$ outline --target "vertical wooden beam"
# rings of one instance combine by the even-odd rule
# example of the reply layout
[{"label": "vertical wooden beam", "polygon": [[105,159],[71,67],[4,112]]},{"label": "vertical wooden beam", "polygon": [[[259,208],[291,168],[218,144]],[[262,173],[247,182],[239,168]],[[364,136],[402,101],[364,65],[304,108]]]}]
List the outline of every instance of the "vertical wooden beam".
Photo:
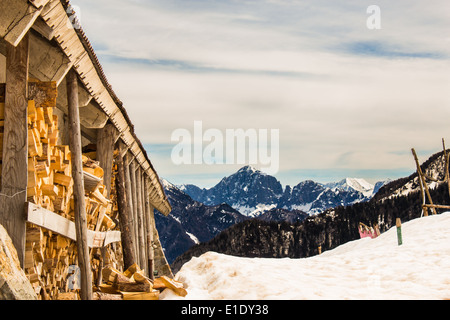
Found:
[{"label": "vertical wooden beam", "polygon": [[120,222],[119,224],[121,232],[121,238],[123,253],[124,267],[125,271],[127,269],[136,262],[133,243],[131,239],[132,238],[131,227],[129,223],[130,219],[130,214],[128,202],[128,198],[126,194],[125,181],[125,169],[123,156],[124,154],[124,144],[121,139],[117,143],[119,151],[119,155],[116,159],[118,173],[116,176],[116,188],[119,214]]},{"label": "vertical wooden beam", "polygon": [[81,300],[92,300],[92,278],[89,255],[89,250],[87,240],[87,225],[85,205],[85,197],[83,176],[82,153],[81,134],[79,116],[78,93],[78,84],[77,76],[73,68],[67,76],[68,119],[69,125],[69,142],[72,158],[72,174],[74,183],[73,187],[75,214],[75,221],[77,241],[77,249],[81,280]]},{"label": "vertical wooden beam", "polygon": [[141,180],[142,171],[139,165],[135,173],[136,175],[136,194],[137,202],[136,200],[137,208],[138,227],[139,259],[139,265],[142,269],[145,264],[146,264],[145,259],[145,249],[146,251],[144,239],[143,223],[144,225],[143,217],[142,194],[142,185]]},{"label": "vertical wooden beam", "polygon": [[153,208],[150,203],[149,194],[149,185],[150,183],[148,178],[146,178],[144,183],[145,205],[146,232],[147,242],[147,253],[148,265],[147,267],[148,271],[148,275],[150,279],[154,280],[154,257],[153,244],[152,246],[153,240],[153,231],[152,216]]},{"label": "vertical wooden beam", "polygon": [[143,268],[148,277],[148,252],[147,247],[148,249],[147,236],[146,237],[147,233],[146,206],[145,183],[145,174],[143,169],[141,169],[141,181],[142,213],[142,227],[143,233],[142,231],[143,245],[143,253],[144,257],[143,262]]},{"label": "vertical wooden beam", "polygon": [[135,240],[136,240],[134,226],[135,225],[134,218],[133,196],[130,173],[130,156],[128,151],[126,151],[123,159],[124,161],[125,184],[125,191],[127,199],[128,213],[129,213],[128,222],[130,227],[131,241],[132,242],[135,261],[137,262],[137,248]]},{"label": "vertical wooden beam", "polygon": [[0,222],[6,229],[17,251],[20,263],[24,267],[26,232],[25,208],[28,172],[27,174],[28,158],[28,131],[27,122],[28,88],[29,46],[29,37],[27,33],[18,45],[14,47],[8,43],[6,53],[6,84],[4,118],[2,169],[0,205]]},{"label": "vertical wooden beam", "polygon": [[136,255],[136,259],[139,264],[140,258],[139,242],[138,229],[137,206],[136,179],[136,172],[135,159],[131,160],[129,168],[130,172],[131,191],[133,207],[133,220],[134,240],[136,251],[135,250]]},{"label": "vertical wooden beam", "polygon": [[99,129],[97,139],[97,160],[104,171],[103,182],[106,187],[107,191],[107,196],[110,197],[111,186],[112,168],[113,160],[114,146],[119,135],[118,131],[114,125],[108,122],[103,129]]}]

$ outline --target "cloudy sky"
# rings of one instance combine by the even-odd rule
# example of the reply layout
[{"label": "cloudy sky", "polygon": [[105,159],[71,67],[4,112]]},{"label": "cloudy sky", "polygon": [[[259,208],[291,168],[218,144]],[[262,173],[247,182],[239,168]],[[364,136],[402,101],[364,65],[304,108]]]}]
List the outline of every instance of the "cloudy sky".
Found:
[{"label": "cloudy sky", "polygon": [[[307,0],[72,0],[82,25],[96,52],[113,88],[127,109],[136,131],[159,175],[176,184],[189,183],[209,187],[240,168],[241,164],[189,165],[175,165],[170,157],[176,142],[171,141],[171,134],[179,128],[194,133],[194,121],[202,121],[203,130],[215,129],[225,134],[227,129],[279,129],[279,171],[275,175],[283,185],[293,185],[307,179],[323,182],[335,181],[347,177],[361,177],[373,182],[387,178],[396,178],[408,175],[416,170],[410,148],[415,147],[422,161],[441,149],[441,138],[446,138],[450,147],[450,33],[450,3],[446,0],[423,1],[419,0],[380,1],[348,0],[337,1]],[[367,20],[375,17],[366,10],[373,3],[380,8],[380,29],[368,29]]]}]

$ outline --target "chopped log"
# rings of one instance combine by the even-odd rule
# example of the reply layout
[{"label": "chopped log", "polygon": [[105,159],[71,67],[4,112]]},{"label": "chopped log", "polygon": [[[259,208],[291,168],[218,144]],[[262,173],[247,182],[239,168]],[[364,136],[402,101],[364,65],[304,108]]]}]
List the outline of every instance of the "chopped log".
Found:
[{"label": "chopped log", "polygon": [[71,176],[66,175],[62,173],[56,172],[54,175],[54,183],[59,184],[63,186],[68,187],[71,185],[73,185],[73,180]]},{"label": "chopped log", "polygon": [[[177,281],[173,279],[171,279],[166,276],[161,276],[162,277],[156,279],[158,279],[162,282],[165,287],[170,289],[172,290],[178,295],[183,297],[187,295],[187,291],[184,288],[182,283]],[[156,288],[156,280],[155,278],[155,283],[154,287]]]},{"label": "chopped log", "polygon": [[153,288],[153,280],[152,280],[149,278],[148,278],[142,274],[142,271],[137,271],[139,272],[135,272],[133,275],[134,280],[139,283],[145,283],[149,285],[151,289],[150,290],[154,289]]},{"label": "chopped log", "polygon": [[123,300],[159,300],[159,291],[147,292],[122,292],[121,290],[121,294],[123,298]]},{"label": "chopped log", "polygon": [[98,288],[102,293],[106,293],[113,294],[118,293],[118,292],[117,288],[110,284],[101,283],[98,287]]},{"label": "chopped log", "polygon": [[113,284],[115,285],[119,283],[128,283],[132,282],[131,280],[116,269],[108,265],[103,268],[102,273],[103,281],[106,283]]},{"label": "chopped log", "polygon": [[100,292],[94,292],[93,295],[93,299],[96,300],[123,300],[123,295],[121,294],[115,294]]},{"label": "chopped log", "polygon": [[107,205],[108,203],[108,201],[99,190],[98,188],[89,194],[93,197],[93,198],[97,200],[104,205]]},{"label": "chopped log", "polygon": [[117,287],[119,291],[132,292],[150,292],[152,289],[151,285],[148,283],[128,282],[130,283],[119,283],[118,282]]},{"label": "chopped log", "polygon": [[137,263],[134,263],[128,267],[123,273],[126,277],[131,278],[134,274],[135,273],[141,270],[138,265]]},{"label": "chopped log", "polygon": [[57,294],[56,300],[78,300],[78,296],[76,292],[61,292]]},{"label": "chopped log", "polygon": [[[85,170],[83,170],[84,188],[86,192],[95,192],[95,191],[100,185],[102,181],[102,179],[90,173]],[[105,197],[102,197],[102,203],[104,198]]]}]

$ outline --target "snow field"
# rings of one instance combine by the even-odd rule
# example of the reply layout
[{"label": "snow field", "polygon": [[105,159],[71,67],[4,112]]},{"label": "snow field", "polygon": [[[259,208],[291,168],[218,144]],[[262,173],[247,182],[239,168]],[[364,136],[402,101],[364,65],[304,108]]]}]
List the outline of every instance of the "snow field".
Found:
[{"label": "snow field", "polygon": [[240,258],[212,252],[208,252],[197,258],[193,258],[182,267],[175,277],[187,286],[188,295],[184,298],[179,297],[167,290],[161,294],[161,299],[198,299],[207,300],[230,299],[237,300],[242,299],[257,300],[342,299],[360,300],[365,299],[409,299],[450,299],[450,211],[439,215],[419,218],[402,224],[403,245],[398,246],[396,226],[374,239],[366,238],[352,241],[313,257],[297,259]]}]

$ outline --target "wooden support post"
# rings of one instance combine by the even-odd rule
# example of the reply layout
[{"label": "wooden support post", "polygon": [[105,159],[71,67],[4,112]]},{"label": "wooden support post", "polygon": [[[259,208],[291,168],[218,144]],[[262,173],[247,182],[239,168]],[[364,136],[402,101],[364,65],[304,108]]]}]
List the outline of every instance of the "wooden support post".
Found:
[{"label": "wooden support post", "polygon": [[396,218],[396,222],[397,234],[398,244],[399,246],[402,245],[402,237],[401,224],[401,220],[400,218]]},{"label": "wooden support post", "polygon": [[123,251],[124,269],[127,269],[136,262],[133,244],[132,240],[131,227],[129,223],[130,219],[130,214],[128,202],[128,198],[126,194],[125,181],[125,173],[123,156],[124,144],[121,139],[116,143],[118,144],[119,154],[116,160],[117,167],[118,173],[116,176],[116,186],[118,206],[119,214],[122,245]]},{"label": "wooden support post", "polygon": [[128,212],[129,214],[128,221],[130,228],[131,241],[133,248],[134,258],[137,263],[137,248],[135,240],[136,240],[135,236],[134,227],[135,223],[134,220],[134,212],[133,201],[131,181],[130,174],[130,156],[128,151],[126,151],[123,158],[124,162],[125,184],[125,192],[127,199]]},{"label": "wooden support post", "polygon": [[145,192],[145,184],[146,176],[144,170],[142,169],[141,179],[142,199],[142,209],[143,231],[143,237],[145,246],[143,250],[144,254],[145,254],[144,265],[143,267],[148,277],[149,273],[148,264],[148,238],[147,236],[148,232],[147,217],[146,219],[147,213],[146,209],[147,207],[146,199],[148,196]]},{"label": "wooden support post", "polygon": [[137,208],[136,177],[135,170],[136,172],[135,162],[134,158],[130,163],[129,169],[130,173],[131,191],[133,207],[133,223],[132,228],[133,226],[134,239],[135,249],[136,259],[139,264],[140,258],[139,242],[138,231],[138,227]]},{"label": "wooden support post", "polygon": [[27,33],[18,45],[14,47],[8,43],[6,51],[6,85],[4,115],[3,148],[0,205],[0,222],[6,229],[16,249],[21,266],[24,267],[26,234],[25,208],[28,174],[27,170],[28,164],[28,134],[27,119],[28,97],[28,77],[29,55],[29,37]]},{"label": "wooden support post", "polygon": [[148,275],[150,279],[154,280],[154,252],[152,242],[153,244],[153,233],[152,214],[153,208],[150,202],[149,195],[149,178],[146,178],[144,182],[145,206],[146,233],[147,241],[147,255],[148,263],[147,267],[148,271]]},{"label": "wooden support post", "polygon": [[141,174],[142,176],[142,171],[139,165],[135,173],[136,175],[136,184],[137,206],[138,227],[139,251],[139,265],[142,269],[146,263],[145,258],[145,254],[146,248],[144,238],[144,231],[143,224],[144,226],[143,213],[142,190],[142,181]]},{"label": "wooden support post", "polygon": [[69,142],[72,158],[72,173],[74,184],[73,188],[75,213],[75,220],[77,240],[77,249],[81,280],[81,300],[92,300],[92,278],[87,240],[87,227],[84,184],[83,177],[81,134],[79,116],[78,93],[78,84],[77,75],[72,68],[67,76],[68,117],[70,137]]},{"label": "wooden support post", "polygon": [[103,183],[106,187],[107,191],[107,197],[111,196],[110,195],[113,158],[114,146],[118,137],[118,131],[114,125],[109,122],[105,127],[99,130],[97,138],[97,160],[102,168],[104,173],[103,179]]}]

